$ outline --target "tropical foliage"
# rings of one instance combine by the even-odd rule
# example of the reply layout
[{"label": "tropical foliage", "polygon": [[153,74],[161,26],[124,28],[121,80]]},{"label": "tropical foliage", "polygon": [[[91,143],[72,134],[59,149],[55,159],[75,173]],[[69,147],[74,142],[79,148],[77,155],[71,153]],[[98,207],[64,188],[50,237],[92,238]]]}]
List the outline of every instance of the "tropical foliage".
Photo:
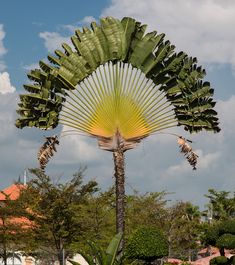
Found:
[{"label": "tropical foliage", "polygon": [[[26,126],[44,129],[55,128],[59,123],[71,128],[78,133],[97,138],[100,148],[113,152],[114,166],[116,185],[116,232],[124,233],[125,223],[125,185],[124,152],[135,147],[141,140],[149,136],[178,125],[191,133],[206,130],[219,132],[217,113],[214,109],[215,103],[212,98],[214,90],[210,87],[210,83],[202,80],[206,74],[204,69],[197,65],[197,59],[189,57],[185,52],[174,52],[174,46],[168,40],[164,40],[165,34],[159,34],[155,31],[146,33],[146,26],[129,17],[120,20],[110,17],[100,19],[100,25],[93,22],[90,29],[76,30],[75,35],[71,37],[73,48],[66,44],[62,44],[63,50],[56,50],[54,55],[48,55],[49,63],[39,62],[40,69],[32,70],[27,77],[33,82],[23,86],[29,92],[20,96],[19,107],[17,111],[20,116],[16,123],[17,128],[22,128]],[[44,169],[49,159],[56,150],[51,142],[46,142],[40,150],[38,157],[41,169]],[[182,151],[191,165],[196,169],[197,155],[190,149],[183,148]]]},{"label": "tropical foliage", "polygon": [[[61,45],[65,51],[55,50],[56,57],[49,55],[50,66],[40,60],[40,69],[32,70],[27,76],[35,83],[23,86],[30,94],[21,95],[18,112],[22,117],[16,121],[17,127],[34,126],[44,129],[53,128],[57,126],[59,122],[64,123],[99,139],[115,137],[118,128],[120,134],[127,140],[134,138],[142,138],[158,130],[178,124],[183,126],[191,132],[199,131],[203,129],[219,131],[216,113],[213,109],[215,103],[212,99],[213,91],[209,83],[201,81],[205,75],[205,70],[198,66],[196,58],[191,58],[182,52],[178,53],[174,52],[174,46],[168,41],[164,41],[164,34],[159,34],[155,31],[145,34],[146,26],[127,17],[120,20],[109,17],[100,19],[100,26],[93,22],[90,29],[84,27],[83,32],[76,30],[76,35],[71,37],[75,50],[66,44]],[[164,117],[166,110],[170,104],[174,110],[170,116]],[[74,104],[78,112],[74,117],[70,111]],[[165,96],[171,104],[162,102]],[[69,119],[63,119],[67,112]],[[129,115],[124,115],[123,110]],[[63,115],[59,115],[62,109]],[[68,105],[64,104],[68,100]],[[127,122],[131,124],[127,127]],[[151,104],[155,106],[150,108]]]},{"label": "tropical foliage", "polygon": [[[105,251],[100,247],[91,242],[89,243],[90,247],[90,254],[88,254],[82,253],[82,255],[85,259],[88,264],[91,265],[110,265],[119,264],[118,256],[118,252],[119,246],[121,242],[122,236],[123,235],[119,233],[113,237],[109,245]],[[79,263],[72,260],[68,260],[74,265],[80,265]]]}]

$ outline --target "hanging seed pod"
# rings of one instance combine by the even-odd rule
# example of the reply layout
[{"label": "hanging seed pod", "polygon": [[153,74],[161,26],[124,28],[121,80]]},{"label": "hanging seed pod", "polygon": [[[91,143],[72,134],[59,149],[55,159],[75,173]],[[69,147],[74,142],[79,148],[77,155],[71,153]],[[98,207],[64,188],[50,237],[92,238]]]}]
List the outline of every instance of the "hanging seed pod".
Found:
[{"label": "hanging seed pod", "polygon": [[46,166],[49,161],[49,159],[53,156],[56,151],[57,153],[56,146],[56,145],[60,145],[59,144],[58,136],[54,135],[56,136],[46,137],[45,136],[46,140],[44,143],[41,147],[38,153],[38,157],[39,165],[42,170],[44,170]]},{"label": "hanging seed pod", "polygon": [[180,149],[180,150],[184,155],[189,163],[193,168],[193,170],[196,170],[197,159],[199,156],[193,151],[191,146],[187,143],[192,141],[186,139],[181,136],[179,136],[177,141],[179,145]]}]

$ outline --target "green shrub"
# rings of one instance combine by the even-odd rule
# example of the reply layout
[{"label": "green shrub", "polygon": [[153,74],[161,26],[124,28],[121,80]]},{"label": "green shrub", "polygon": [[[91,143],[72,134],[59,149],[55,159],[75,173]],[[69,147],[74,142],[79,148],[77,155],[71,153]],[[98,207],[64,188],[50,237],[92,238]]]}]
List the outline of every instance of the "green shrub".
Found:
[{"label": "green shrub", "polygon": [[205,232],[204,241],[204,243],[211,245],[213,245],[213,247],[216,243],[216,239],[218,239],[219,235],[219,229],[218,225],[213,225],[209,227],[208,228]]},{"label": "green shrub", "polygon": [[216,257],[210,260],[210,265],[224,265],[228,264],[228,259],[224,256],[220,256]]},{"label": "green shrub", "polygon": [[219,237],[216,243],[216,247],[217,246],[220,248],[224,247],[225,248],[230,249],[234,249],[235,247],[235,235],[229,234],[223,234],[223,235]]},{"label": "green shrub", "polygon": [[168,255],[168,244],[166,239],[162,233],[160,231],[153,228],[146,227],[142,227],[137,230],[132,236],[128,242],[127,245],[125,254],[127,258],[132,259],[136,259],[143,260],[147,262],[150,262]]},{"label": "green shrub", "polygon": [[219,226],[219,235],[228,234],[228,233],[231,234],[235,235],[235,220],[226,220],[228,221],[223,221]]}]

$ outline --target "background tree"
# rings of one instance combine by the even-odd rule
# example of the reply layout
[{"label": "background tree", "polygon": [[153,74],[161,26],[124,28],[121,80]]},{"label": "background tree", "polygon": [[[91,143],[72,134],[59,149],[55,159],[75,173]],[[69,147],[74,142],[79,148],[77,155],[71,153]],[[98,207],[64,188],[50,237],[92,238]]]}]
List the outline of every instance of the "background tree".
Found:
[{"label": "background tree", "polygon": [[160,229],[164,227],[165,222],[165,218],[167,210],[167,201],[166,196],[168,193],[164,191],[160,192],[153,192],[142,194],[136,191],[135,190],[134,194],[126,196],[126,237],[130,236],[138,227],[144,226],[148,226]]},{"label": "background tree", "polygon": [[24,249],[27,241],[27,230],[28,222],[23,217],[25,213],[18,200],[11,200],[9,195],[2,192],[6,199],[0,203],[0,258],[3,262],[3,264],[7,265],[10,259],[16,259],[21,260],[18,254],[15,253],[18,251]]},{"label": "background tree", "polygon": [[[112,187],[107,190],[108,191],[100,192],[97,194],[91,194],[88,198],[87,203],[82,205],[80,210],[80,214],[83,218],[83,219],[86,224],[87,228],[84,232],[84,238],[88,239],[98,245],[102,247],[107,247],[110,240],[114,235],[115,227],[115,189]],[[84,245],[80,245],[82,250],[87,251],[87,248],[84,249]]]},{"label": "background tree", "polygon": [[[214,221],[225,220],[231,219],[235,217],[235,198],[234,193],[231,197],[231,193],[226,191],[217,191],[213,189],[209,189],[208,192],[209,194],[204,195],[209,199],[209,204],[211,208],[211,217]],[[208,216],[208,208],[204,213],[204,215]]]},{"label": "background tree", "polygon": [[200,246],[198,243],[202,232],[201,217],[200,211],[198,206],[191,204],[193,203],[180,201],[167,208],[166,214],[164,220],[163,228],[168,240],[169,248],[169,256],[184,259],[190,260],[193,255],[193,252],[197,252],[197,251]]},{"label": "background tree", "polygon": [[[116,184],[116,232],[124,232],[124,197],[125,193],[124,178],[124,152],[135,147],[142,139],[168,128],[180,125],[190,132],[198,132],[204,129],[219,132],[217,114],[214,109],[215,103],[212,98],[213,90],[208,82],[202,82],[206,71],[198,66],[196,58],[189,57],[184,52],[174,53],[174,46],[164,39],[165,34],[159,34],[155,31],[145,34],[146,27],[132,18],[126,17],[121,20],[108,17],[100,19],[100,26],[93,22],[90,29],[76,30],[76,35],[71,37],[75,50],[66,44],[62,44],[64,51],[55,50],[56,57],[49,55],[50,65],[39,61],[40,69],[32,70],[28,75],[33,84],[23,86],[31,93],[20,95],[20,100],[18,112],[21,116],[16,122],[17,127],[33,126],[43,129],[55,128],[60,123],[75,129],[78,133],[82,133],[97,139],[100,147],[113,153]],[[56,138],[49,138],[47,144],[39,155],[39,162],[43,169],[53,153],[52,151],[55,146]],[[181,136],[180,143],[188,161],[196,169],[197,156]]]},{"label": "background tree", "polygon": [[70,181],[64,184],[53,184],[50,178],[44,174],[41,170],[34,169],[30,172],[37,176],[29,182],[26,189],[22,191],[20,198],[25,202],[25,206],[29,209],[27,216],[34,224],[32,230],[35,243],[34,249],[36,255],[41,254],[43,249],[46,252],[51,252],[51,256],[57,256],[61,265],[63,264],[63,257],[67,257],[70,253],[72,249],[72,244],[84,240],[84,236],[87,226],[80,211],[83,205],[87,203],[87,200],[90,195],[97,191],[97,183],[93,181],[89,181],[86,185],[82,183],[82,171],[76,173]]}]

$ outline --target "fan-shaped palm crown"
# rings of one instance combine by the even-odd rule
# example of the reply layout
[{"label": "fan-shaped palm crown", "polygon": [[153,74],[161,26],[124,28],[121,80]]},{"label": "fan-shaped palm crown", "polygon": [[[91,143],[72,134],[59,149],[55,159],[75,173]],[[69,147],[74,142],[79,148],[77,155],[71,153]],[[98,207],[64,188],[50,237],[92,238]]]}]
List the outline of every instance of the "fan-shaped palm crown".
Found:
[{"label": "fan-shaped palm crown", "polygon": [[83,32],[77,30],[76,35],[71,37],[75,50],[66,44],[61,45],[65,51],[55,50],[56,57],[48,56],[50,65],[43,62],[39,63],[41,69],[32,70],[27,76],[35,83],[23,86],[31,93],[21,95],[18,112],[21,116],[16,122],[16,127],[34,126],[43,129],[55,128],[60,122],[88,135],[97,137],[102,148],[109,150],[114,150],[118,142],[122,141],[124,150],[132,148],[143,138],[159,130],[178,125],[183,125],[185,129],[194,132],[204,129],[219,132],[217,114],[213,109],[215,103],[212,99],[213,91],[208,82],[202,82],[206,72],[198,66],[195,58],[190,58],[183,52],[178,53],[174,52],[174,46],[168,41],[164,41],[164,34],[159,34],[155,31],[145,34],[146,27],[133,19],[127,17],[120,20],[109,17],[100,20],[100,26],[93,22],[90,29],[84,27]]}]

